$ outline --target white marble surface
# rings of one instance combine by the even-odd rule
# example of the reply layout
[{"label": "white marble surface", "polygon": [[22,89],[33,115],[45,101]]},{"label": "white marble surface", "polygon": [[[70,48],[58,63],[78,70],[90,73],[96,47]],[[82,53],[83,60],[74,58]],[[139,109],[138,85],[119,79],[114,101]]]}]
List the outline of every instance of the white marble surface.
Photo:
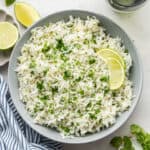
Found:
[{"label": "white marble surface", "polygon": [[[143,94],[140,101],[131,117],[129,119],[118,131],[106,138],[102,140],[87,144],[77,145],[71,145],[65,144],[64,147],[65,150],[85,150],[83,149],[90,150],[110,150],[112,149],[109,144],[111,137],[115,135],[126,134],[128,133],[129,125],[133,123],[138,123],[148,131],[150,132],[150,1],[146,4],[147,5],[135,13],[134,14],[126,15],[114,13],[108,6],[105,0],[25,0],[30,3],[40,12],[41,16],[44,16],[54,12],[62,10],[75,9],[79,9],[91,11],[102,14],[110,18],[120,25],[130,36],[134,41],[139,51],[143,61],[144,71],[144,79]],[[4,0],[0,0],[0,8],[2,7],[7,9],[13,14],[14,14],[13,10],[13,6],[9,7],[6,8],[4,4]],[[5,77],[7,80],[7,65],[4,67],[0,68],[0,73],[2,73]]]}]

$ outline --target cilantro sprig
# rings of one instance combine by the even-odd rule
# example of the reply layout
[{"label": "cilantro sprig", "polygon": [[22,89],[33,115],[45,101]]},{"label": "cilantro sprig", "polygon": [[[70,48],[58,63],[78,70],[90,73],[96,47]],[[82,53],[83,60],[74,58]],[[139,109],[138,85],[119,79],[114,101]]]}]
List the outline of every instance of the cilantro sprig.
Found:
[{"label": "cilantro sprig", "polygon": [[15,1],[16,0],[5,0],[6,7],[7,6],[8,6],[12,5]]},{"label": "cilantro sprig", "polygon": [[143,130],[145,129],[143,129],[139,126],[135,124],[131,125],[131,129],[130,127],[131,132],[136,138],[136,139],[141,145],[143,149],[144,150],[150,150],[150,133],[148,133],[145,131]]},{"label": "cilantro sprig", "polygon": [[133,136],[122,136],[124,137],[118,136],[114,137],[110,142],[111,145],[115,148],[117,149],[115,150],[136,150],[133,145],[132,142],[132,138],[136,138],[137,142],[140,144],[141,144],[142,149],[145,150],[150,150],[150,133],[148,133],[138,125],[134,124],[130,126],[130,131],[132,135]]}]

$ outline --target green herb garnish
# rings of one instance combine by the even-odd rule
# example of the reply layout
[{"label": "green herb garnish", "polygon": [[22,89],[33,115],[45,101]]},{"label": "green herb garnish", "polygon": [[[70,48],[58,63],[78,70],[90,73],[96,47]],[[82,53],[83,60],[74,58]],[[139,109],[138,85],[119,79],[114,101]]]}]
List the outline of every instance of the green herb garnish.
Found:
[{"label": "green herb garnish", "polygon": [[40,90],[41,91],[44,87],[43,81],[38,81],[36,85],[38,90]]},{"label": "green herb garnish", "polygon": [[124,52],[128,54],[129,52],[128,48],[127,50],[126,48]]},{"label": "green herb garnish", "polygon": [[143,149],[144,150],[150,150],[150,134],[145,132],[144,129],[143,129],[139,126],[134,124],[132,125],[131,125],[130,129],[132,134],[136,137],[137,140],[141,145]]},{"label": "green herb garnish", "polygon": [[135,150],[135,148],[133,146],[132,142],[132,138],[134,139],[135,137],[137,141],[140,145],[141,144],[142,149],[145,150],[150,150],[150,134],[144,131],[144,129],[143,129],[139,126],[135,124],[134,124],[130,126],[130,129],[132,136],[116,137],[113,138],[110,142],[111,145],[118,150]]},{"label": "green herb garnish", "polygon": [[57,43],[56,48],[57,49],[61,51],[66,51],[67,49],[67,48],[64,43],[62,39],[57,39]]},{"label": "green herb garnish", "polygon": [[120,150],[135,150],[132,144],[130,137],[126,136],[124,136],[123,139],[124,144],[122,149]]},{"label": "green herb garnish", "polygon": [[104,76],[100,78],[100,81],[104,82],[108,82],[109,81],[109,77],[108,76]]},{"label": "green herb garnish", "polygon": [[49,99],[49,96],[45,95],[41,97],[40,96],[40,100],[45,101]]},{"label": "green herb garnish", "polygon": [[69,79],[71,76],[71,72],[69,71],[64,71],[63,78],[65,80]]},{"label": "green herb garnish", "polygon": [[88,77],[93,78],[94,77],[94,73],[91,69],[88,74]]},{"label": "green herb garnish", "polygon": [[30,68],[35,68],[36,67],[36,63],[35,60],[32,60],[30,64],[29,65]]},{"label": "green herb garnish", "polygon": [[116,137],[115,137],[111,140],[110,144],[115,148],[118,150],[135,150],[132,144],[131,139],[127,136],[122,137],[118,136]]},{"label": "green herb garnish", "polygon": [[49,45],[46,43],[45,43],[42,49],[43,54],[44,53],[47,53],[50,49],[50,45]]},{"label": "green herb garnish", "polygon": [[52,87],[51,86],[51,90],[53,94],[57,93],[58,91],[58,87],[56,86]]},{"label": "green herb garnish", "polygon": [[122,145],[123,141],[122,137],[118,136],[114,137],[110,142],[110,143],[113,147],[118,149],[121,145]]},{"label": "green herb garnish", "polygon": [[92,119],[97,119],[96,114],[89,113],[89,117]]},{"label": "green herb garnish", "polygon": [[15,1],[16,0],[5,0],[6,7],[7,6],[8,6],[12,5]]},{"label": "green herb garnish", "polygon": [[93,58],[91,58],[90,57],[89,62],[90,65],[95,63],[97,61]]}]

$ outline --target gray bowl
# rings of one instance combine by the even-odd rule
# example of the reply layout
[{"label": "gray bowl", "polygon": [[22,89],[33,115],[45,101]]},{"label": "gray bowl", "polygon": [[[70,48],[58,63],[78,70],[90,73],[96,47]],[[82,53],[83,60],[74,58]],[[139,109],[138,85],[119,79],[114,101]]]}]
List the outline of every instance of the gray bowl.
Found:
[{"label": "gray bowl", "polygon": [[[119,26],[109,19],[101,15],[96,14],[91,12],[74,10],[70,10],[68,11],[64,11],[49,15],[47,17],[43,18],[28,29],[27,30],[19,41],[14,48],[10,59],[8,73],[8,79],[9,87],[12,99],[19,113],[26,123],[35,130],[42,135],[50,139],[65,143],[86,143],[101,139],[111,134],[125,123],[132,113],[140,97],[142,88],[143,70],[142,71],[141,61],[138,54],[136,49],[133,43],[124,30],[119,27]],[[102,25],[106,28],[107,32],[113,37],[119,36],[122,40],[126,47],[129,51],[133,60],[133,66],[131,70],[130,77],[130,78],[133,82],[134,85],[133,90],[133,94],[137,96],[132,100],[132,106],[130,107],[128,111],[124,112],[121,116],[117,118],[117,122],[112,126],[99,132],[92,134],[87,134],[87,135],[83,137],[79,137],[64,139],[61,137],[60,133],[53,129],[41,126],[34,123],[32,118],[25,109],[24,104],[20,101],[19,97],[18,82],[17,75],[15,71],[15,70],[17,66],[17,58],[20,54],[20,51],[24,44],[28,40],[31,35],[31,32],[30,32],[33,28],[47,24],[49,22],[55,22],[63,19],[67,21],[70,15],[84,19],[88,16],[94,16],[101,21]]]}]

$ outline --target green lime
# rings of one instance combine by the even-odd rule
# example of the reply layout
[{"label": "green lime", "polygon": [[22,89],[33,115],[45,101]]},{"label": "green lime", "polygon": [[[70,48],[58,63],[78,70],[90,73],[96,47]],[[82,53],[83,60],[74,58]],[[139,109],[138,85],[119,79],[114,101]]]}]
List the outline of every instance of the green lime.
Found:
[{"label": "green lime", "polygon": [[18,39],[18,34],[19,36],[17,28],[12,24],[8,22],[0,22],[0,50],[7,50],[15,45],[15,44]]}]

